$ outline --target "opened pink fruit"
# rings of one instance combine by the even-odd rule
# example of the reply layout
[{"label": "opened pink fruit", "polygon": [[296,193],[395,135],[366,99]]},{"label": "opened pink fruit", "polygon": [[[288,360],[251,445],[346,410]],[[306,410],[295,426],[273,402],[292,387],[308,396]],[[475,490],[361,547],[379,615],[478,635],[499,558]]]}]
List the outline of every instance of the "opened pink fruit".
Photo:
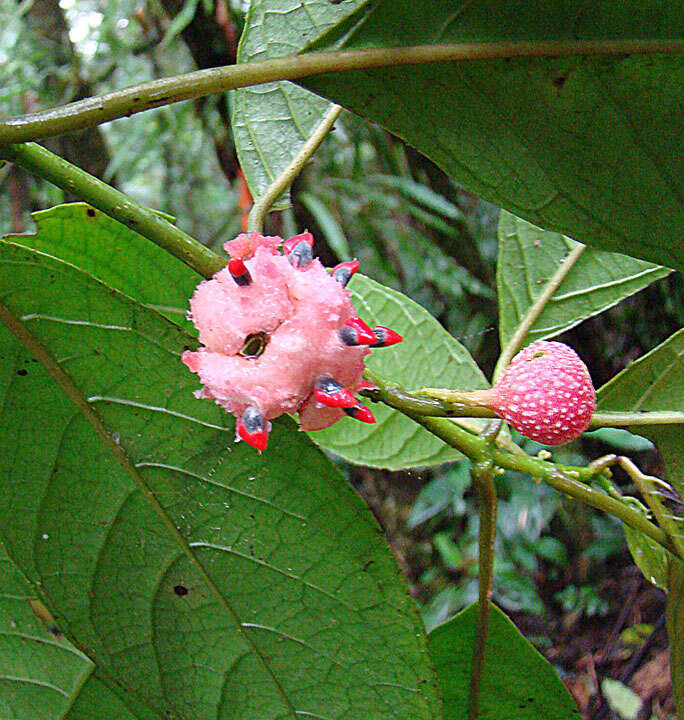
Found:
[{"label": "opened pink fruit", "polygon": [[356,315],[346,284],[359,266],[354,262],[344,264],[344,272],[329,273],[313,255],[313,237],[308,232],[284,241],[277,237],[264,237],[257,233],[245,233],[223,245],[231,257],[228,266],[197,287],[190,302],[192,319],[198,331],[202,348],[183,353],[182,360],[190,370],[198,374],[204,387],[197,396],[212,399],[237,418],[236,436],[261,450],[266,448],[271,420],[285,413],[298,413],[303,430],[321,430],[347,415],[365,422],[374,422],[373,414],[352,395],[367,386],[363,379],[364,359],[373,348],[393,344],[402,338],[386,328],[371,328]]}]

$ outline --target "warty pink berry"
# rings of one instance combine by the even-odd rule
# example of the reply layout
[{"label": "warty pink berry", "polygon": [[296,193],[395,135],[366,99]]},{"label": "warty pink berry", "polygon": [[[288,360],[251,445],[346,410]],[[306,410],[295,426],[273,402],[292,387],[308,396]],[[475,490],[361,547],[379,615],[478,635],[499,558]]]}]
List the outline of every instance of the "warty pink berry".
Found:
[{"label": "warty pink berry", "polygon": [[596,395],[587,367],[572,348],[560,342],[537,341],[524,349],[514,357],[498,382],[489,392],[493,400],[487,404],[524,436],[546,445],[560,445],[574,439],[587,429],[596,406]]}]

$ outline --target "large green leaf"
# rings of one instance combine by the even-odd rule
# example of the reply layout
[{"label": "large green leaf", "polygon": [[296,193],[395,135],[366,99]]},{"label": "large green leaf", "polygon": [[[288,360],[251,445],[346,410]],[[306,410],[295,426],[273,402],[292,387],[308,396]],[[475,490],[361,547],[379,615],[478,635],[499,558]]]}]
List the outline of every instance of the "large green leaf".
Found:
[{"label": "large green leaf", "polygon": [[[668,269],[620,254],[602,251],[587,247],[553,294],[527,335],[524,344],[552,337],[599,313],[669,273]],[[561,234],[541,229],[503,210],[499,222],[499,252],[497,268],[497,281],[499,293],[499,329],[502,348],[507,343],[533,304],[544,290],[547,283],[562,266],[566,256],[579,244]]]},{"label": "large green leaf", "polygon": [[[429,386],[440,386],[470,389],[487,387],[486,379],[466,349],[442,328],[440,324],[427,311],[404,295],[363,276],[356,275],[350,285],[355,306],[361,317],[369,324],[388,326],[405,337],[401,344],[389,348],[373,350],[366,365],[379,374],[401,384],[409,390]],[[339,422],[327,430],[312,433],[312,437],[323,447],[355,463],[394,470],[411,467],[434,465],[458,458],[459,454],[433,435],[397,411],[382,405],[371,407],[378,423],[373,425],[358,423]]]},{"label": "large green leaf", "polygon": [[193,325],[186,319],[188,300],[201,277],[182,262],[135,232],[84,203],[72,203],[33,213],[32,217],[38,231],[34,234],[22,234],[5,236],[13,242],[48,253],[76,266],[110,286],[119,290],[143,304],[156,310],[193,333]]},{"label": "large green leaf", "polygon": [[[312,717],[435,718],[437,705],[420,623],[392,558],[369,512],[331,464],[289,420],[275,422],[269,451],[261,456],[243,443],[233,444],[233,421],[212,403],[193,399],[194,377],[180,364],[179,355],[193,339],[157,313],[112,290],[72,266],[36,251],[4,241],[0,246],[0,291],[7,328],[0,329],[0,396],[3,400],[0,440],[0,531],[9,554],[32,583],[39,583],[59,627],[79,644],[127,708],[146,707],[147,717],[249,720]],[[126,717],[118,711],[102,711],[98,717]]]},{"label": "large green leaf", "polygon": [[[314,77],[302,81],[305,86],[382,125],[420,150],[465,186],[539,226],[567,234],[580,242],[642,258],[673,268],[684,268],[682,185],[684,158],[681,148],[684,90],[684,64],[680,55],[623,54],[610,57],[516,58],[389,67]],[[682,4],[650,0],[603,0],[581,5],[554,0],[540,4],[521,0],[483,0],[479,2],[380,0],[366,4],[347,22],[343,22],[314,44],[314,49],[345,49],[458,42],[560,41],[682,38],[684,27]]]},{"label": "large green leaf", "polygon": [[0,546],[0,710],[2,717],[17,720],[91,720],[151,720],[154,716],[138,708],[138,712],[132,713],[118,698],[108,681],[100,677],[93,663],[64,638],[44,604],[39,600],[30,584],[14,565],[4,549]]},{"label": "large green leaf", "polygon": [[[480,720],[540,720],[568,720],[581,717],[576,705],[553,668],[520,633],[515,626],[500,609],[491,604],[485,659],[480,698]],[[431,632],[429,636],[430,654],[436,667],[445,706],[444,720],[462,720],[467,717],[471,660],[476,634],[478,607],[474,604]]]},{"label": "large green leaf", "polygon": [[[232,92],[232,126],[240,164],[252,195],[257,198],[289,163],[320,121],[330,103],[306,90],[289,82],[275,82],[240,89]],[[288,0],[252,0],[239,46],[238,62],[247,62],[268,59],[296,53],[312,40],[349,15],[364,0],[347,0],[339,5],[326,0],[308,0],[304,2],[292,2]],[[289,199],[286,193],[272,209],[288,207]]]},{"label": "large green leaf", "polygon": [[4,718],[61,718],[92,672],[94,666],[84,655],[70,645],[49,622],[47,612],[43,613],[43,619],[36,613],[41,607],[29,583],[20,574],[2,548],[0,548],[0,712]]}]

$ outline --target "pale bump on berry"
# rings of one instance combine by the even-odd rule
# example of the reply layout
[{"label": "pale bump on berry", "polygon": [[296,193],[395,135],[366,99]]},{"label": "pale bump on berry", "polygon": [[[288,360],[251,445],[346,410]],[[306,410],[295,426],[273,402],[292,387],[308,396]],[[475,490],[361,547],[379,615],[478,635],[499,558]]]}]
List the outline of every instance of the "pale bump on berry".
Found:
[{"label": "pale bump on berry", "polygon": [[516,355],[492,390],[495,399],[491,407],[525,437],[546,445],[561,445],[574,439],[587,429],[596,407],[596,394],[587,367],[572,348],[560,342],[536,341]]}]

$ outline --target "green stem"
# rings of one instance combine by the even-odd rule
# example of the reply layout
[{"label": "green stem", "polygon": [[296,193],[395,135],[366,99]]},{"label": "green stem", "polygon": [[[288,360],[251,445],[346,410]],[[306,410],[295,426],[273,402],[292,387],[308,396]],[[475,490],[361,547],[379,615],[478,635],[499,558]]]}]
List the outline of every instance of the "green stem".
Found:
[{"label": "green stem", "polygon": [[27,143],[18,145],[0,146],[0,156],[46,179],[65,190],[74,193],[94,207],[155,243],[188,265],[204,277],[210,277],[225,265],[225,261],[220,257],[155,212],[135,202],[122,193],[37,144]]},{"label": "green stem", "polygon": [[479,553],[478,572],[479,594],[477,631],[472,658],[468,707],[468,720],[476,720],[479,714],[479,700],[486,655],[486,644],[488,633],[489,615],[493,581],[494,547],[496,531],[497,501],[496,487],[494,481],[494,467],[491,461],[484,460],[474,464],[471,473],[478,494],[480,519],[479,538]]},{"label": "green stem", "polygon": [[684,424],[684,412],[672,411],[648,411],[646,412],[595,412],[591,419],[590,428],[611,427],[645,426],[649,425],[670,424]]},{"label": "green stem", "polygon": [[677,39],[626,39],[610,40],[528,41],[440,44],[387,48],[375,48],[308,53],[257,62],[208,69],[152,81],[48,110],[0,122],[0,144],[17,143],[79,130],[150,109],[236,88],[282,80],[295,80],[310,76],[372,68],[441,62],[472,61],[511,58],[641,54],[676,54],[684,51],[684,41]]},{"label": "green stem", "polygon": [[343,109],[338,105],[332,105],[325,114],[310,136],[288,165],[281,173],[268,187],[255,202],[249,214],[247,224],[247,232],[262,232],[265,216],[273,204],[289,187],[302,170],[304,166],[316,150],[334,124]]},{"label": "green stem", "polygon": [[496,466],[526,474],[543,481],[563,493],[613,515],[631,527],[642,532],[675,554],[680,555],[666,533],[630,506],[587,485],[604,469],[590,466],[585,467],[556,464],[527,455],[513,454],[492,446],[488,440],[468,432],[449,420],[422,415],[415,411],[413,398],[395,383],[390,383],[374,373],[366,371],[366,377],[378,388],[373,391],[373,397],[400,411],[454,448],[471,458],[479,459],[487,455]]},{"label": "green stem", "polygon": [[528,310],[521,322],[503,350],[497,362],[493,376],[492,384],[496,384],[506,368],[522,345],[532,327],[541,314],[548,303],[579,259],[586,246],[578,243],[569,253],[554,274],[548,281],[541,293]]},{"label": "green stem", "polygon": [[[366,368],[365,377],[370,382],[376,384],[376,380],[382,383],[384,387],[391,390],[394,396],[402,405],[402,411],[407,410],[419,415],[434,417],[454,418],[458,417],[473,418],[477,417],[492,418],[497,417],[495,413],[488,408],[469,401],[469,392],[483,392],[481,391],[461,391],[441,390],[437,391],[438,397],[432,395],[430,389],[414,393],[407,391],[398,384],[379,378],[370,370]],[[445,400],[444,396],[452,397],[452,393],[458,393],[458,397],[464,402]],[[374,390],[364,391],[364,394],[373,397]]]},{"label": "green stem", "polygon": [[[401,397],[404,408],[427,417],[470,418],[476,417],[489,418],[498,417],[494,411],[487,406],[493,403],[492,389],[463,390],[444,388],[424,388],[416,392],[409,392],[395,384],[393,388],[397,398]],[[589,428],[643,426],[669,424],[684,424],[684,412],[674,411],[646,411],[644,412],[595,412],[591,419]],[[371,371],[366,371],[367,380],[373,382],[374,375]],[[385,381],[388,387],[392,386],[391,381]],[[366,391],[372,397],[373,391]]]}]

